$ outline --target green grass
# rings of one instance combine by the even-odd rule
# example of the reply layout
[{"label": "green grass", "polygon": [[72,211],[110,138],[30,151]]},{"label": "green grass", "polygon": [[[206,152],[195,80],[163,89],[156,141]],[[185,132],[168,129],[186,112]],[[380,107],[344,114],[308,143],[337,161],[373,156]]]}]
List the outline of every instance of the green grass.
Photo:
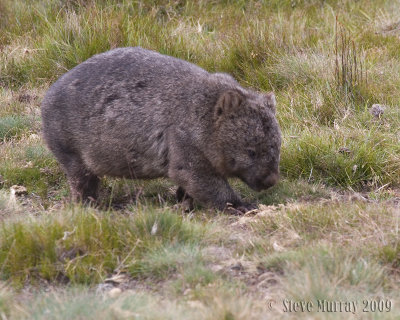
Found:
[{"label": "green grass", "polygon": [[[153,0],[135,1],[119,0],[25,1],[0,0],[0,317],[7,319],[51,319],[96,318],[185,319],[342,318],[344,314],[283,313],[282,299],[314,300],[319,298],[341,300],[387,299],[394,303],[391,312],[346,314],[349,318],[394,319],[399,317],[400,259],[398,206],[400,178],[399,144],[400,60],[399,2],[387,0],[268,0],[262,1],[200,0]],[[41,139],[40,124],[40,103],[46,90],[59,76],[91,56],[116,47],[137,45],[193,62],[212,72],[229,72],[244,86],[263,91],[274,91],[278,100],[277,117],[282,129],[281,181],[271,189],[256,193],[234,178],[231,183],[246,201],[257,203],[260,207],[258,214],[235,217],[199,207],[187,215],[175,206],[175,186],[168,180],[137,181],[109,178],[102,179],[99,207],[85,208],[68,204],[68,185],[60,167]],[[367,72],[367,80],[338,84],[335,56],[336,18],[339,26],[338,38],[345,33],[354,46],[357,58]],[[96,292],[106,279],[117,274],[127,276],[126,283],[113,284],[123,292],[116,297]],[[25,185],[29,194],[14,198],[8,189],[14,185]],[[385,104],[385,113],[378,119],[369,113],[373,103]],[[268,306],[269,299],[277,301],[271,311]],[[339,52],[346,51],[339,42]]]},{"label": "green grass", "polygon": [[[240,319],[259,319],[261,314],[257,305],[246,297],[234,300],[223,293],[211,288],[206,290],[207,296],[213,296],[213,299],[203,298],[201,302],[185,301],[179,303],[171,299],[166,299],[160,296],[154,296],[141,292],[130,290],[115,298],[104,296],[100,296],[79,287],[75,287],[63,292],[55,291],[48,293],[39,293],[30,305],[19,305],[19,309],[7,309],[2,313],[15,319],[44,319],[96,319],[100,318],[123,319],[139,318],[144,319],[183,319],[207,319],[211,320]],[[8,301],[13,298],[12,294]]]},{"label": "green grass", "polygon": [[202,264],[203,262],[200,250],[197,246],[186,245],[182,246],[178,245],[168,246],[169,247],[153,248],[147,252],[138,263],[132,265],[130,268],[132,274],[145,277],[153,277],[157,279],[165,279],[174,274],[178,269],[187,268],[193,265]]},{"label": "green grass", "polygon": [[36,121],[26,117],[20,116],[8,116],[0,118],[0,141],[4,141],[4,140],[12,138],[21,137],[25,133],[29,132],[32,127],[32,121],[33,123]]},{"label": "green grass", "polygon": [[35,194],[39,196],[42,205],[48,206],[48,198],[59,196],[52,191],[57,190],[59,193],[66,189],[66,181],[55,159],[43,144],[37,141],[38,137],[34,136],[19,142],[15,140],[4,143],[0,151],[0,172],[3,182],[2,187],[8,188],[14,185],[24,185],[27,189],[28,193]]},{"label": "green grass", "polygon": [[[380,293],[390,292],[391,287],[390,278],[387,273],[377,262],[372,259],[358,259],[358,253],[350,249],[343,250],[335,247],[323,247],[319,246],[295,251],[291,251],[278,254],[274,254],[265,258],[260,264],[267,269],[282,273],[288,275],[285,279],[288,293],[292,299],[296,300],[300,299],[311,300],[323,299],[330,300],[337,300],[356,289],[361,290],[366,295],[372,295]],[[296,285],[292,285],[295,279]]]},{"label": "green grass", "polygon": [[[19,220],[11,223],[3,222],[0,234],[0,262],[3,280],[12,279],[15,283],[40,279],[55,281],[62,278],[73,283],[94,283],[105,279],[107,275],[117,270],[129,270],[133,276],[159,275],[167,271],[170,266],[178,263],[179,258],[186,260],[186,256],[175,255],[172,251],[170,257],[163,255],[157,256],[156,252],[168,252],[173,245],[194,244],[200,245],[201,239],[206,230],[201,224],[188,222],[176,214],[166,211],[159,213],[148,208],[145,212],[137,211],[128,216],[123,216],[109,212],[99,213],[94,210],[74,208],[60,213],[44,215],[38,219]],[[152,259],[157,260],[158,265],[153,263]]]},{"label": "green grass", "polygon": [[295,201],[308,200],[308,201],[319,200],[322,198],[328,198],[330,190],[324,184],[318,183],[311,183],[306,180],[300,179],[290,179],[281,177],[279,183],[267,190],[256,193],[243,183],[237,180],[231,181],[231,183],[247,201],[255,202],[266,205],[275,205],[284,204]]}]

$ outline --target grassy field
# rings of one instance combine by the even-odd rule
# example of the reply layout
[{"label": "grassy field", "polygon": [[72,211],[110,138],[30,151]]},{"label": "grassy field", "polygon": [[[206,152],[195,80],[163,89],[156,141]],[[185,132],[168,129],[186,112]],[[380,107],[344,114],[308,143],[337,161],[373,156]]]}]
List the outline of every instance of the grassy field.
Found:
[{"label": "grassy field", "polygon": [[[113,1],[107,0],[0,0],[0,319],[7,319],[309,319],[400,319],[400,305],[400,0],[201,0],[197,1],[173,0]],[[231,182],[245,199],[259,204],[259,210],[240,217],[198,207],[192,213],[183,213],[174,200],[175,186],[166,180],[138,181],[105,178],[102,182],[99,207],[84,207],[68,203],[69,189],[62,171],[42,140],[40,130],[40,103],[47,88],[63,73],[93,55],[115,47],[138,45],[190,61],[210,71],[230,72],[243,86],[275,92],[278,102],[277,115],[282,129],[281,182],[269,190],[257,194],[239,181]],[[14,195],[10,188],[14,185],[26,186],[26,194]],[[371,112],[372,104],[384,105],[384,113]]]}]

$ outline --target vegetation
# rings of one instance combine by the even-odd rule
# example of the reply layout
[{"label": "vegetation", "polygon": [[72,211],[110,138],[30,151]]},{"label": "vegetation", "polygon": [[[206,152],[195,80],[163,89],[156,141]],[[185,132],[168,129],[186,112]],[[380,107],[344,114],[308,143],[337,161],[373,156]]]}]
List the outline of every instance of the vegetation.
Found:
[{"label": "vegetation", "polygon": [[[400,250],[399,223],[400,145],[399,140],[400,114],[400,41],[399,2],[387,0],[202,0],[198,1],[172,0],[42,0],[36,1],[0,0],[0,315],[2,319],[48,319],[99,318],[182,319],[343,318],[341,312],[285,312],[283,301],[358,301],[356,313],[346,312],[346,318],[394,319],[400,317]],[[257,202],[261,210],[243,217],[236,217],[198,207],[188,215],[175,206],[174,187],[168,180],[138,181],[106,178],[102,181],[100,203],[96,208],[68,204],[68,187],[61,169],[42,141],[40,134],[40,102],[46,90],[59,76],[91,56],[115,47],[138,45],[190,61],[210,71],[230,72],[242,85],[262,91],[275,91],[278,103],[277,115],[282,129],[281,182],[269,190],[257,194],[237,180],[232,183],[247,200]],[[390,303],[390,311],[363,312],[363,300]],[[27,187],[27,195],[15,195],[9,190],[14,184]],[[373,104],[382,104],[383,113],[375,114],[370,110]]]}]

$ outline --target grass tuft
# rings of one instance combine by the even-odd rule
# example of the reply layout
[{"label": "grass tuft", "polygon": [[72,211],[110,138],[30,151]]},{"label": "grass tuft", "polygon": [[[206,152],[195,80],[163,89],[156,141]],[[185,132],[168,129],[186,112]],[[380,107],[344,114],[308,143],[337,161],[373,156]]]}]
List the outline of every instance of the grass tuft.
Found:
[{"label": "grass tuft", "polygon": [[21,138],[24,133],[28,133],[32,128],[32,119],[24,116],[7,116],[0,118],[0,142],[12,138]]},{"label": "grass tuft", "polygon": [[[168,263],[159,261],[160,265],[149,265],[149,260],[155,257],[154,250],[165,250],[163,246],[199,244],[206,230],[202,225],[187,221],[174,213],[166,211],[160,213],[148,208],[145,213],[138,211],[128,216],[115,215],[111,212],[99,213],[92,209],[73,208],[60,213],[45,215],[38,219],[31,218],[10,223],[3,222],[2,229],[0,233],[0,263],[3,279],[11,279],[15,282],[23,283],[33,281],[42,278],[52,281],[59,279],[67,279],[73,283],[95,283],[105,279],[106,275],[118,270],[132,270],[132,275],[148,274],[150,266],[154,270],[168,268]],[[141,273],[135,266],[142,264]]]}]

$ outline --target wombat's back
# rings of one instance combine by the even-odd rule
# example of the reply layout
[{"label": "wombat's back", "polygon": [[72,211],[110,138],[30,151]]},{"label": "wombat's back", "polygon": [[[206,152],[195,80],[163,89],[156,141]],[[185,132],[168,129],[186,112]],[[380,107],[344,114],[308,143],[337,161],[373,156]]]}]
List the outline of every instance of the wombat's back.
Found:
[{"label": "wombat's back", "polygon": [[[103,102],[107,103],[116,96],[109,93],[118,89],[120,97],[129,95],[131,97],[136,93],[149,96],[131,102],[140,103],[140,101],[146,102],[150,99],[156,100],[161,98],[168,93],[174,96],[192,89],[198,90],[200,85],[208,78],[209,73],[197,66],[188,62],[138,47],[128,47],[126,48],[119,48],[93,56],[69,71],[57,80],[49,89],[43,102],[44,112],[47,108],[47,105],[62,101],[62,97],[68,98],[68,102],[72,102],[67,108],[71,108],[75,105],[87,105],[92,107],[99,102],[99,98],[105,94],[108,98]],[[51,105],[52,110],[57,106]]]}]

